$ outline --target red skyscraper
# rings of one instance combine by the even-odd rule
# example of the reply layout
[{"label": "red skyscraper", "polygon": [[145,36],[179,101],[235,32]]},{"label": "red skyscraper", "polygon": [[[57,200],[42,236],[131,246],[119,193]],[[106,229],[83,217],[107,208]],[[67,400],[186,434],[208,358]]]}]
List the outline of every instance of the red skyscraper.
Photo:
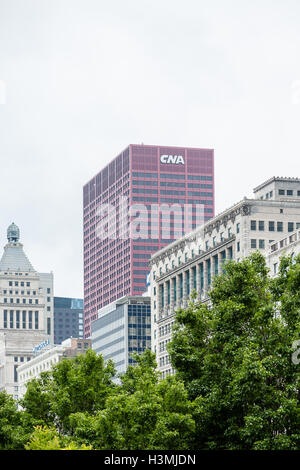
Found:
[{"label": "red skyscraper", "polygon": [[214,216],[214,151],[210,149],[141,145],[130,145],[83,187],[84,265],[84,327],[85,337],[89,337],[91,332],[90,325],[97,317],[98,309],[125,295],[141,295],[146,289],[146,276],[149,271],[148,263],[152,254],[202,223]]}]

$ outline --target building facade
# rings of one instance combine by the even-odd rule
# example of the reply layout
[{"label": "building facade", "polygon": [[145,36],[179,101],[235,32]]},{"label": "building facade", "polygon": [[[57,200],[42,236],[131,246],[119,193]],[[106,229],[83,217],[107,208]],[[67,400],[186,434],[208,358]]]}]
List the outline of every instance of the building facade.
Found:
[{"label": "building facade", "polygon": [[186,236],[172,243],[155,254],[150,260],[151,270],[152,349],[156,352],[158,365],[163,375],[173,374],[166,347],[171,338],[171,329],[176,309],[186,307],[192,291],[196,291],[201,300],[206,301],[213,277],[222,272],[223,263],[229,259],[239,260],[250,255],[254,250],[259,250],[266,256],[269,246],[292,234],[295,230],[300,228],[300,180],[295,178],[277,178],[273,177],[254,190],[254,199],[245,198]]},{"label": "building facade", "polygon": [[8,242],[4,248],[4,252],[0,261],[0,390],[5,391],[18,399],[18,385],[17,368],[21,363],[29,361],[33,356],[33,348],[39,343],[46,341],[53,342],[53,273],[40,274],[34,269],[23,250],[23,246],[19,241],[20,233],[18,228],[14,223],[9,226],[7,233]]},{"label": "building facade", "polygon": [[62,297],[54,297],[54,344],[60,344],[66,339],[71,337],[78,338],[83,338],[83,299],[68,298]]},{"label": "building facade", "polygon": [[149,260],[152,254],[214,216],[214,152],[210,149],[205,149],[142,145],[130,145],[83,187],[84,267],[84,333],[87,338],[91,333],[91,322],[97,319],[97,310],[126,295],[141,295],[146,289],[145,282],[149,267]]},{"label": "building facade", "polygon": [[42,372],[51,370],[52,367],[64,358],[72,358],[84,353],[91,348],[91,341],[87,339],[87,340],[72,338],[68,338],[59,345],[51,345],[48,340],[34,347],[34,354],[30,361],[20,364],[17,370],[19,394],[19,398],[22,398],[26,392],[26,388],[29,381],[36,378],[39,378]]},{"label": "building facade", "polygon": [[[286,256],[290,256],[294,257],[300,254],[300,230],[297,230],[276,242],[272,243],[269,248],[266,258],[267,264],[270,270],[270,276],[276,276],[278,273],[280,262],[281,257]],[[300,229],[300,226],[297,227]]]},{"label": "building facade", "polygon": [[104,360],[113,359],[118,375],[125,372],[128,366],[135,363],[131,356],[132,352],[141,353],[151,348],[151,302],[149,297],[143,296],[126,296],[99,310],[98,319],[92,323],[92,333],[91,337],[92,343],[92,349],[103,356]]}]

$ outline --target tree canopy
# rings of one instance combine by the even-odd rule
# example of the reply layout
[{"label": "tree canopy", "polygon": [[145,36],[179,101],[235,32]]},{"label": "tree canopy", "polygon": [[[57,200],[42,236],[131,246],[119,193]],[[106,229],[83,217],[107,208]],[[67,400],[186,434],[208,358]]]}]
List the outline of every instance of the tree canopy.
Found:
[{"label": "tree canopy", "polygon": [[227,263],[224,274],[215,278],[211,292],[209,304],[201,303],[195,298],[190,302],[188,308],[177,312],[173,337],[168,347],[172,363],[177,371],[177,375],[183,382],[195,407],[196,435],[194,446],[201,449],[300,449],[299,366],[292,361],[292,344],[299,339],[300,327],[300,259],[286,258],[282,260],[279,275],[276,279],[269,278],[264,257],[255,252],[249,259]]},{"label": "tree canopy", "polygon": [[270,278],[263,255],[256,253],[239,262],[232,261],[225,264],[224,273],[214,278],[207,303],[202,303],[194,293],[188,307],[176,312],[172,338],[168,346],[171,362],[177,373],[162,380],[157,369],[155,354],[148,350],[134,357],[136,364],[128,368],[117,384],[114,379],[116,372],[112,361],[105,362],[102,357],[91,350],[73,359],[65,358],[39,377],[29,382],[25,396],[18,405],[8,394],[0,393],[0,449],[97,450],[150,450],[154,449],[167,450],[293,450],[300,449],[299,363],[300,353],[300,258],[284,257],[281,262],[278,277]]}]

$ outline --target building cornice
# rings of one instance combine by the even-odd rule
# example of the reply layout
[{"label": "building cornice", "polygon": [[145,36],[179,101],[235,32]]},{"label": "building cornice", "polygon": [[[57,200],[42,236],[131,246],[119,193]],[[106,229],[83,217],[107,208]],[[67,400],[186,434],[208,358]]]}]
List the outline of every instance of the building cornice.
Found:
[{"label": "building cornice", "polygon": [[195,264],[201,260],[205,260],[207,257],[211,257],[212,256],[214,252],[219,252],[220,249],[229,245],[236,239],[236,235],[232,235],[232,236],[223,241],[218,243],[214,246],[207,250],[202,252],[198,255],[197,255],[185,262],[179,265],[160,276],[156,277],[157,283],[165,278],[175,274],[179,271],[180,272],[184,270],[187,267]]}]

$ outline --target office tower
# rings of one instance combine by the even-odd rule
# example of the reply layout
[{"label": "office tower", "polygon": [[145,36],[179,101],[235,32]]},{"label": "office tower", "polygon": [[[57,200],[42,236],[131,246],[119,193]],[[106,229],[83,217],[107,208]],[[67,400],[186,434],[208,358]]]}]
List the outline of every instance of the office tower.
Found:
[{"label": "office tower", "polygon": [[0,391],[5,391],[18,399],[18,383],[17,368],[20,364],[29,360],[33,357],[33,350],[36,345],[44,341],[53,342],[53,311],[51,307],[53,300],[53,273],[38,273],[33,267],[23,250],[23,246],[20,242],[20,230],[14,223],[8,227],[7,234],[8,243],[4,246],[4,252],[0,261]]},{"label": "office tower", "polygon": [[145,296],[126,296],[118,300],[99,310],[98,319],[92,323],[92,333],[91,335],[92,349],[103,356],[104,360],[113,359],[118,374],[124,373],[129,365],[133,365],[135,362],[132,357],[133,352],[140,354],[146,350],[151,348],[151,302],[149,297]]},{"label": "office tower", "polygon": [[83,338],[83,300],[81,299],[70,298],[60,297],[54,297],[54,344],[60,344],[68,338]]},{"label": "office tower", "polygon": [[123,296],[142,295],[146,288],[146,277],[150,270],[148,263],[152,254],[214,216],[214,150],[192,148],[145,145],[130,145],[86,184],[83,189],[84,273],[84,337],[89,337],[91,333],[91,322],[97,319],[98,310]]}]

